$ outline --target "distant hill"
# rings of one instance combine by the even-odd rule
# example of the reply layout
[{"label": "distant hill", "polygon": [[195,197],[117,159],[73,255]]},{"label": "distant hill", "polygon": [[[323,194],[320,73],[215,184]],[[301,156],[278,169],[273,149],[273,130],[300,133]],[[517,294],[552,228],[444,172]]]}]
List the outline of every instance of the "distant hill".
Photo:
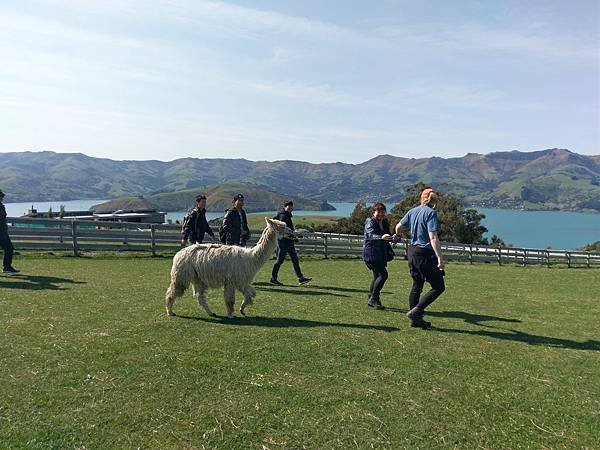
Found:
[{"label": "distant hill", "polygon": [[153,197],[159,194],[178,196],[179,191],[195,192],[226,183],[237,182],[286,197],[333,201],[379,200],[394,202],[405,196],[406,189],[419,180],[463,198],[468,205],[506,208],[551,209],[600,212],[600,156],[583,156],[561,148],[533,152],[498,152],[485,155],[469,154],[459,158],[405,158],[382,155],[360,164],[332,163],[318,164],[296,161],[250,161],[243,159],[211,159],[185,158],[168,162],[154,161],[118,161],[88,157],[82,154],[63,154],[47,152],[0,153],[0,188],[8,194],[7,201],[33,201],[96,198]]},{"label": "distant hill", "polygon": [[[133,209],[158,209],[162,211],[179,211],[192,209],[195,204],[195,196],[201,192],[207,196],[207,211],[222,212],[231,207],[232,197],[242,192],[246,199],[246,211],[250,212],[274,210],[281,208],[282,203],[290,198],[274,192],[241,183],[225,183],[220,185],[209,186],[205,189],[189,189],[157,194],[146,197],[127,197],[113,200],[91,207],[93,211],[97,213],[114,211],[120,209],[126,210]],[[335,208],[325,202],[315,201],[294,197],[294,208],[305,210],[334,210]]]}]

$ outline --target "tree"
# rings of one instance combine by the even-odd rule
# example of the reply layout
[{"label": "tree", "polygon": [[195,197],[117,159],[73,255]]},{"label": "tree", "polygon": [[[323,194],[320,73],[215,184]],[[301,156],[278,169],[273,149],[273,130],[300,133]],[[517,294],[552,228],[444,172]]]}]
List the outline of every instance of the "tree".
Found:
[{"label": "tree", "polygon": [[48,212],[44,214],[45,218],[51,218],[49,219],[53,218],[53,214],[52,207],[49,207]]},{"label": "tree", "polygon": [[581,246],[581,250],[589,252],[595,252],[600,253],[600,241],[596,241],[596,242],[585,245],[582,248]]},{"label": "tree", "polygon": [[65,217],[65,206],[61,204],[59,210],[59,218],[62,219]]},{"label": "tree", "polygon": [[[439,234],[441,241],[452,242],[457,242],[469,244],[486,244],[487,240],[482,235],[489,230],[480,223],[486,216],[473,209],[465,209],[460,199],[451,195],[436,190],[438,196],[436,207],[441,230]],[[393,228],[397,224],[404,215],[412,208],[420,204],[420,192],[428,186],[420,182],[407,189],[408,196],[403,199],[391,209],[391,221]],[[409,232],[403,229],[402,236],[409,237]]]},{"label": "tree", "polygon": [[495,235],[492,235],[489,241],[489,245],[496,247],[505,247],[506,245],[505,241],[494,234]]}]

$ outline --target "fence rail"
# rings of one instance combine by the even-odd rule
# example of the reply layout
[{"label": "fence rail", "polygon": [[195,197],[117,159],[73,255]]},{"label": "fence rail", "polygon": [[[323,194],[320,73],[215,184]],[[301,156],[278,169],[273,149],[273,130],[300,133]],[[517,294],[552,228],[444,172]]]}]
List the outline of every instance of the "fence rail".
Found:
[{"label": "fence rail", "polygon": [[[64,219],[38,219],[10,217],[6,220],[11,225],[9,233],[16,249],[27,250],[63,250],[70,251],[76,256],[83,252],[120,251],[145,251],[154,254],[166,251],[177,251],[180,247],[180,227],[176,225],[114,222],[83,221]],[[472,263],[483,262],[502,264],[534,265],[600,268],[600,254],[581,251],[504,247],[448,243],[442,243],[442,250],[447,260]],[[300,240],[297,246],[299,253],[312,254],[320,254],[326,257],[333,256],[358,256],[362,254],[363,237],[358,235],[336,234],[315,232]],[[392,244],[398,258],[406,258],[407,241]],[[262,230],[252,230],[252,238],[248,244],[254,246]]]}]

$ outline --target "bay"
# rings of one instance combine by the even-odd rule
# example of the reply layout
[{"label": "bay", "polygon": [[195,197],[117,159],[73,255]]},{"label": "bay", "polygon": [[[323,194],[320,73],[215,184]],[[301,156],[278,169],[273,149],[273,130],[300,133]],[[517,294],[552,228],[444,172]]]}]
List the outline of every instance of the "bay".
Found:
[{"label": "bay", "polygon": [[[531,211],[478,208],[478,211],[486,215],[482,223],[489,230],[484,236],[489,238],[494,234],[516,247],[539,248],[548,248],[574,250],[586,244],[600,241],[600,214],[590,214],[573,212],[551,211]],[[33,202],[34,207],[39,211],[47,211],[50,206],[54,211],[58,211],[62,203],[66,210],[87,210],[91,206],[106,201],[101,199],[95,200],[81,200],[42,202]],[[349,217],[355,206],[355,202],[331,202],[337,210],[331,211],[307,211],[297,210],[293,212],[295,216]],[[31,201],[23,203],[5,203],[8,216],[22,216],[32,205]],[[166,218],[174,222],[183,219],[185,212],[168,212]],[[222,217],[223,212],[207,212],[207,220]],[[259,213],[254,213],[271,217],[275,215],[277,211],[266,211]]]},{"label": "bay", "polygon": [[487,216],[482,222],[489,231],[484,236],[489,238],[493,233],[500,237],[506,242],[516,247],[539,248],[548,248],[574,250],[592,242],[600,241],[600,214],[556,211],[531,211],[478,208],[478,211]]},{"label": "bay", "polygon": [[7,214],[10,217],[18,217],[26,214],[30,208],[34,208],[39,212],[47,212],[51,207],[53,212],[58,212],[61,205],[64,205],[66,211],[87,211],[91,206],[108,201],[107,200],[99,199],[87,199],[85,200],[53,201],[28,202],[14,203],[4,203],[6,208]]}]

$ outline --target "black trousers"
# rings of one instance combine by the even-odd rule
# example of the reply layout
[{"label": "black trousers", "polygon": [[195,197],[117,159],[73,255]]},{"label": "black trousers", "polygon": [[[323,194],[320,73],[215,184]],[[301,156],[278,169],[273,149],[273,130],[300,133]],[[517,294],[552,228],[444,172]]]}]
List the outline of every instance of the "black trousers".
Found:
[{"label": "black trousers", "polygon": [[3,265],[4,270],[8,269],[12,267],[12,261],[14,249],[13,245],[8,235],[4,236],[0,236],[0,247],[4,250]]},{"label": "black trousers", "polygon": [[279,270],[284,261],[288,253],[292,262],[295,273],[298,279],[304,278],[299,264],[299,261],[295,247],[293,243],[289,244],[279,244],[277,252],[276,261],[273,267],[272,272],[272,279],[277,280]]},{"label": "black trousers", "polygon": [[[445,291],[445,286],[443,274],[437,266],[437,257],[432,249],[426,249],[415,246],[409,246],[408,251],[408,264],[413,283],[409,296],[409,310],[417,307],[422,311],[439,297]],[[421,297],[424,285],[426,281],[431,285],[431,290]]]},{"label": "black trousers", "polygon": [[373,278],[370,285],[369,292],[369,300],[380,301],[380,293],[383,288],[385,283],[388,278],[388,273],[386,267],[387,263],[383,262],[365,262],[366,266],[371,270],[373,274]]}]

